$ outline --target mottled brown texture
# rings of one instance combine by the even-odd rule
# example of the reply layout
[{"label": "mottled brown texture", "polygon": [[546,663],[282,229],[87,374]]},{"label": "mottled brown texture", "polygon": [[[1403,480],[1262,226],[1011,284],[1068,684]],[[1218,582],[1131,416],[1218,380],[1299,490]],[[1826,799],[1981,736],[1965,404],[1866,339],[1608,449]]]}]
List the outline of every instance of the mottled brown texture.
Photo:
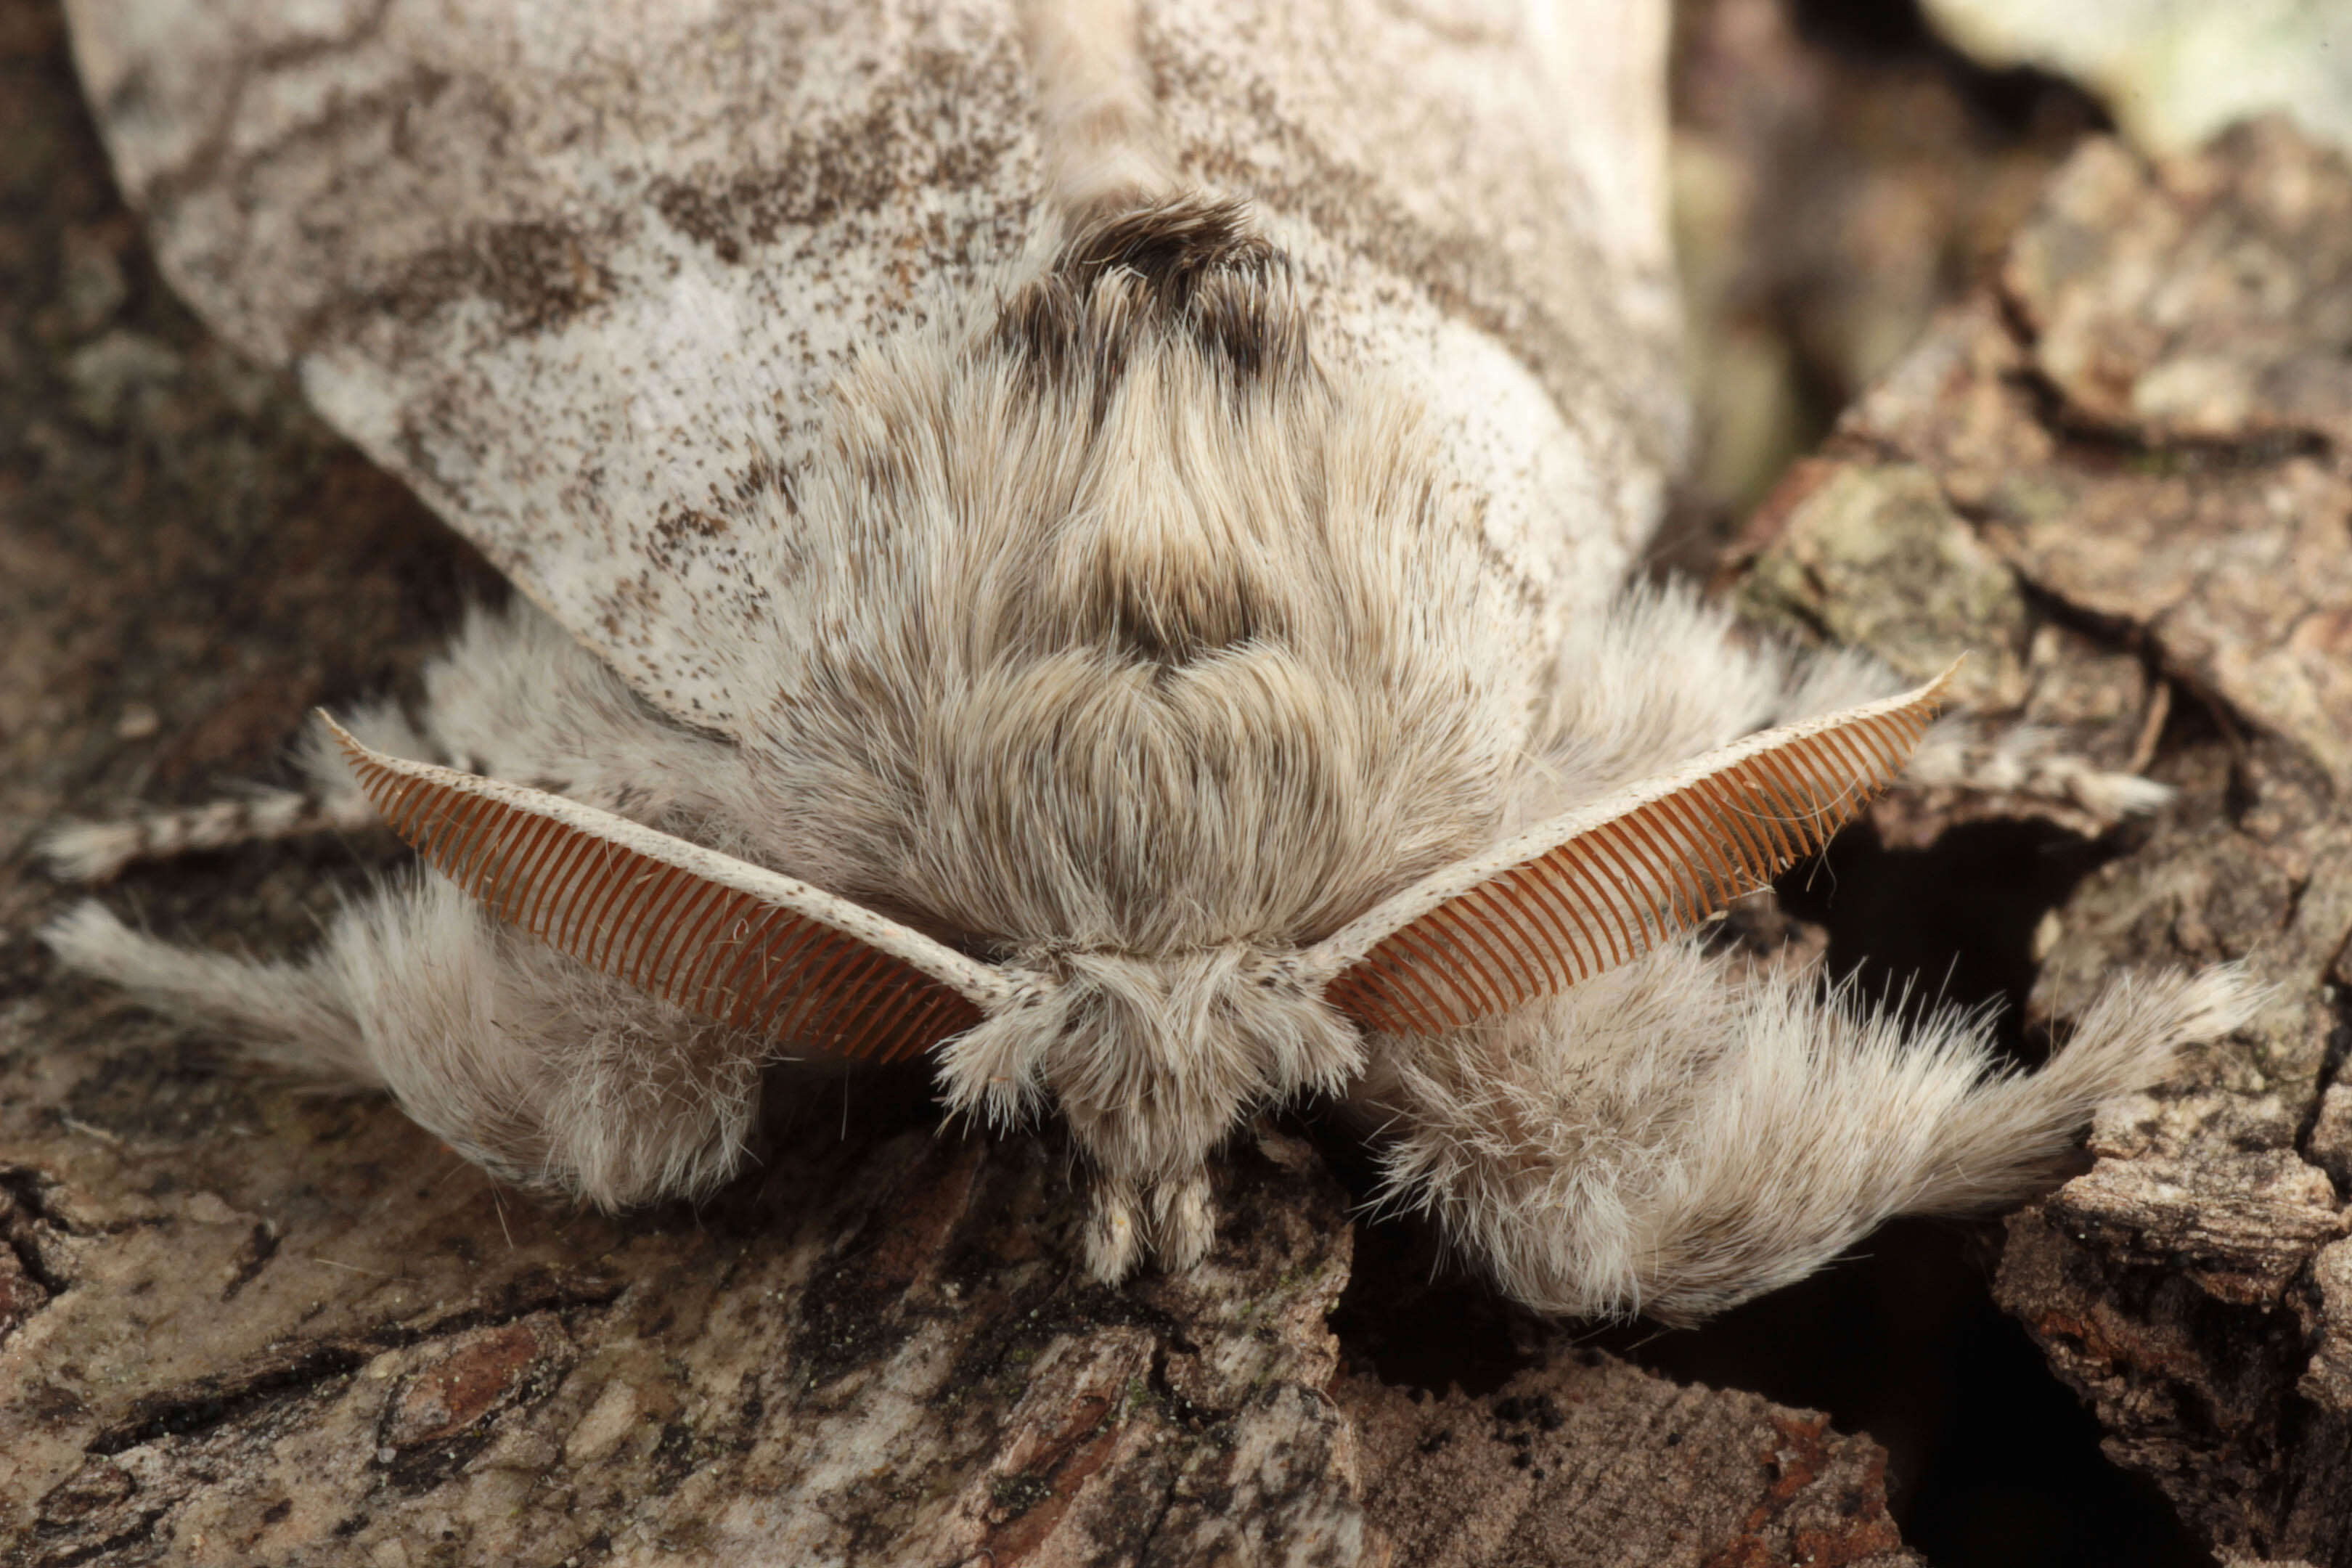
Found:
[{"label": "mottled brown texture", "polygon": [[[2180,796],[2150,823],[2109,838],[2102,863],[2035,931],[2033,1014],[2061,1032],[2117,969],[2241,960],[2274,989],[2254,1024],[2228,1043],[2195,1050],[2170,1084],[2109,1108],[2094,1131],[2092,1169],[2012,1221],[1997,1292],[2099,1415],[2110,1456],[2155,1478],[2191,1528],[2224,1554],[2352,1563],[2352,1410],[2347,1399],[2345,1178],[2352,1173],[2352,1102],[2336,1079],[2352,1030],[2341,1000],[2352,930],[2352,750],[2344,628],[2352,614],[2352,386],[2322,362],[2340,357],[2342,279],[2352,268],[2352,170],[2273,123],[2234,132],[2198,156],[2151,168],[2110,142],[2088,144],[2060,174],[1990,289],[1959,305],[1843,419],[1822,458],[1799,470],[1751,524],[1748,601],[1770,617],[1847,632],[1900,661],[1952,619],[1942,609],[1982,568],[1954,574],[1949,562],[2005,561],[2013,589],[1979,595],[2001,707],[2059,729],[2092,756],[2153,764]],[[1932,799],[1880,813],[1894,836],[1931,834],[1942,818]],[[1865,588],[1854,584],[1868,563],[1891,568]]]},{"label": "mottled brown texture", "polygon": [[2305,139],[2283,118],[2232,130],[2204,153],[2148,165],[2115,141],[2092,143],[2057,178],[2005,260],[2000,287],[2030,334],[2032,358],[2079,416],[2142,442],[2214,441],[2242,446],[2271,437],[2315,437],[2341,447],[2352,435],[2352,190],[2343,155]]},{"label": "mottled brown texture", "polygon": [[2311,755],[2340,788],[2352,784],[2352,540],[2342,524],[2352,493],[2342,458],[2352,434],[2352,173],[2339,155],[2315,152],[2275,121],[2235,132],[2205,155],[2147,170],[2110,142],[2093,147],[2053,186],[2046,210],[2021,239],[2003,277],[2006,296],[2032,335],[2030,366],[2059,389],[2066,418],[2116,430],[2133,449],[2130,478],[2001,488],[1985,502],[2001,524],[1994,541],[2031,579],[2081,609],[2144,627],[2169,664]]},{"label": "mottled brown texture", "polygon": [[[1954,697],[1976,708],[2017,706],[2027,688],[2025,667],[2030,614],[2015,577],[1954,511],[1932,475],[1921,469],[1890,467],[1865,473],[1848,468],[1824,468],[1820,483],[1804,490],[1805,525],[1758,559],[1740,587],[1743,605],[1753,621],[1873,650],[1908,677],[1930,679],[1966,657],[1953,681]],[[1900,583],[1916,591],[1897,595],[1882,592],[1887,583]]]},{"label": "mottled brown texture", "polygon": [[[1369,1513],[1393,1541],[1397,1563],[1422,1568],[1550,1568],[1557,1564],[1640,1563],[1646,1568],[1757,1568],[1781,1563],[1863,1568],[1917,1565],[1886,1515],[1884,1455],[1873,1444],[1830,1431],[1825,1416],[1778,1408],[1755,1396],[1679,1387],[1594,1352],[1569,1352],[1479,1398],[1454,1390],[1433,1397],[1354,1377],[1341,1381],[1337,1395],[1364,1426],[1363,1458]],[[1726,1488],[1725,1479],[1744,1476],[1749,1489]]]}]

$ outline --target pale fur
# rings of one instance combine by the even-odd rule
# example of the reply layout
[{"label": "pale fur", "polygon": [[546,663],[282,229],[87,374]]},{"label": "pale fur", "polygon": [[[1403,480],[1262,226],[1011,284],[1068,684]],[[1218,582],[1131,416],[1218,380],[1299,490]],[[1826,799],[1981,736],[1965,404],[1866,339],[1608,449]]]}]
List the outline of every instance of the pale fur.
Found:
[{"label": "pale fur", "polygon": [[[1943,1016],[1912,1028],[1787,976],[1759,980],[1681,944],[1477,1029],[1435,1037],[1378,1037],[1367,1047],[1283,973],[1290,944],[1240,940],[1131,953],[1059,939],[1035,942],[1017,956],[1050,981],[1040,999],[948,1046],[940,1065],[952,1100],[1009,1126],[1057,1108],[1101,1167],[1087,1254],[1096,1273],[1116,1278],[1150,1249],[1182,1265],[1211,1245],[1202,1163],[1245,1110],[1307,1089],[1377,1110],[1391,1202],[1424,1207],[1513,1295],[1548,1310],[1695,1318],[1811,1271],[1891,1214],[1994,1206],[2032,1191],[2097,1101],[2152,1079],[2178,1042],[2224,1033],[2242,1010],[2242,989],[2226,974],[2119,983],[2049,1069],[2025,1078],[1990,1077],[1981,1026]],[[387,1088],[412,1115],[470,1158],[509,1178],[614,1206],[704,1191],[740,1166],[763,1064],[790,1049],[707,1026],[497,926],[437,876],[353,905],[305,963],[261,963],[194,952],[134,933],[92,904],[66,915],[47,934],[61,957],[173,1011],[234,1032],[264,1060]],[[698,769],[672,765],[696,741],[650,711],[541,615],[522,604],[471,614],[448,656],[427,668],[423,722],[413,731],[385,710],[353,715],[374,737],[573,794],[740,852],[771,841],[741,755],[715,743]],[[1730,622],[1679,590],[1633,591],[1591,640],[1595,668],[1622,670],[1622,702],[1570,728],[1581,740],[1530,771],[1545,799],[1607,789],[1685,747],[1893,684],[1865,660],[1809,661],[1738,642]],[[321,796],[351,788],[339,752],[312,743],[301,754]],[[1224,868],[1259,899],[1283,879],[1254,858]],[[1711,686],[1673,681],[1685,657],[1735,678]],[[1028,868],[1006,843],[994,868],[1017,889]],[[1302,834],[1339,816],[1314,809],[1286,819]]]},{"label": "pale fur", "polygon": [[[1057,1111],[1096,1173],[1088,1266],[1115,1279],[1150,1253],[1182,1268],[1213,1244],[1204,1163],[1252,1110],[1310,1092],[1385,1104],[1395,1197],[1426,1205],[1517,1294],[1550,1310],[1702,1311],[1810,1268],[1885,1213],[2001,1203],[2030,1188],[2099,1095],[2144,1081],[2179,1037],[2230,1023],[2227,979],[2193,1007],[2126,982],[2086,1040],[2041,1078],[1980,1082],[1981,1047],[1948,1023],[1902,1056],[1895,1026],[1780,982],[1747,984],[1682,946],[1459,1037],[1364,1039],[1303,974],[1301,952],[1427,874],[1765,725],[1815,717],[1899,689],[1866,660],[1790,656],[1677,590],[1609,591],[1649,521],[1675,421],[1649,373],[1664,361],[1658,223],[1590,205],[1595,193],[1653,190],[1650,172],[1559,167],[1559,196],[1592,231],[1524,270],[1507,246],[1464,270],[1455,184],[1325,236],[1303,208],[1267,225],[1196,188],[1176,143],[1191,147],[1223,76],[1169,77],[1180,101],[1155,107],[1135,8],[1035,0],[1022,11],[1034,85],[1006,169],[1044,171],[1026,251],[908,322],[896,271],[945,225],[878,226],[839,249],[690,221],[589,226],[610,278],[534,324],[446,337],[460,310],[337,337],[304,363],[310,393],[557,608],[477,611],[426,679],[415,721],[380,707],[348,721],[369,745],[571,798],[800,880],[1004,969],[1008,1001],[936,1056],[948,1106],[1005,1125]],[[494,1172],[614,1206],[705,1190],[740,1165],[765,1064],[795,1047],[704,1024],[499,926],[430,874],[356,903],[300,965],[190,954],[83,906],[47,932],[66,961],[250,1039],[264,1057],[386,1087],[420,1122]],[[1482,133],[1432,163],[1512,193],[1542,158],[1555,41],[1496,82],[1522,159]],[[236,823],[176,813],[142,829],[65,828],[49,844],[61,871],[101,874],[134,853],[226,846]],[[302,753],[314,790],[248,815],[252,837],[357,821],[355,780],[317,738]],[[1572,155],[1607,162],[1662,124],[1654,74],[1626,75],[1616,117]],[[588,205],[643,176],[595,137],[543,135],[593,162],[548,165]],[[803,286],[871,296],[855,365],[835,374],[846,309],[772,310]],[[79,5],[89,58],[124,66],[147,37]],[[406,13],[352,48],[440,48],[439,24]],[[1031,192],[968,184],[955,211],[1026,214]],[[220,310],[276,354],[272,294]],[[144,121],[113,126],[133,186],[151,174]],[[202,102],[203,84],[162,57],[158,103]],[[431,169],[468,202],[510,199],[467,179],[473,154]],[[1154,14],[1157,47],[1189,58],[1183,9]],[[1664,17],[1650,7],[1623,58],[1649,59]],[[1381,236],[1412,239],[1413,273],[1390,275]],[[321,268],[390,232],[363,221]],[[185,266],[193,288],[236,269]]]},{"label": "pale fur", "polygon": [[[1474,521],[1409,399],[1382,383],[1327,376],[1309,359],[1276,262],[1214,281],[1222,306],[1269,322],[1266,378],[1235,382],[1194,342],[1135,313],[1118,273],[1079,302],[1119,352],[1080,354],[1065,383],[1038,386],[985,316],[870,367],[844,390],[840,458],[803,490],[809,622],[780,627],[760,746],[724,747],[663,721],[530,609],[473,616],[451,658],[428,669],[420,742],[460,765],[586,799],[977,944],[1050,982],[1051,1001],[997,1016],[941,1058],[950,1104],[1011,1121],[1047,1090],[1105,1175],[1093,1248],[1101,1273],[1123,1273],[1155,1232],[1187,1263],[1207,1244],[1201,1162],[1246,1110],[1342,1084],[1359,1059],[1354,1034],[1297,985],[1269,984],[1266,966],[1490,835],[1523,768],[1513,714],[1477,673],[1495,652],[1464,629],[1485,621]],[[313,767],[340,788],[341,763],[312,750]],[[512,1109],[486,1099],[478,1120],[499,1124]]]},{"label": "pale fur", "polygon": [[199,1024],[227,1030],[261,1062],[390,1091],[410,1116],[460,1153],[506,1180],[614,1208],[707,1193],[740,1168],[760,1096],[761,1068],[780,1054],[776,1043],[707,1023],[559,956],[492,920],[441,877],[428,875],[388,887],[341,911],[317,949],[302,963],[259,963],[192,952],[136,932],[92,902],[53,921],[44,936],[68,963],[119,984],[145,1002]]},{"label": "pale fur", "polygon": [[1685,942],[1488,1026],[1429,1038],[1379,1037],[1353,1102],[1381,1123],[1384,1203],[1423,1211],[1508,1294],[1544,1311],[1693,1321],[1814,1271],[1895,1214],[1958,1214],[2005,1206],[2045,1187],[2096,1105],[2159,1077],[2177,1046],[2225,1034],[2249,1016],[2254,987],[2231,969],[2122,980],[2079,1022],[2071,1042],[2039,1073],[2000,1070],[1987,1017],[1942,1008],[1913,1023],[1807,976],[1712,959]]},{"label": "pale fur", "polygon": [[1039,85],[1042,141],[1052,150],[1051,202],[1064,213],[1081,213],[1168,194],[1176,184],[1143,62],[1138,57],[1136,0],[1098,0],[1076,6],[1065,0],[1022,0],[1019,8],[1028,58]]}]

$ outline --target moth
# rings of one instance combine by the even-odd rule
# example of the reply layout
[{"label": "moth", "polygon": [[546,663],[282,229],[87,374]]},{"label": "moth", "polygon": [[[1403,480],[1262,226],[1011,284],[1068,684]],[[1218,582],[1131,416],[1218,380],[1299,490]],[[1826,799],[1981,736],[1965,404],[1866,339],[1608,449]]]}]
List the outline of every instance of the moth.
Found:
[{"label": "moth", "polygon": [[2042,1071],[1996,1071],[1983,1020],[1940,1013],[1906,1024],[1843,990],[1710,956],[1695,933],[1714,913],[1809,853],[1898,774],[2059,791],[2121,810],[2161,793],[2011,739],[1985,749],[1864,658],[1792,653],[1635,568],[1684,440],[1664,198],[1663,2],[811,0],[68,0],[78,60],[121,179],[173,282],[232,345],[294,374],[315,407],[495,560],[520,595],[467,617],[411,712],[387,701],[317,721],[302,743],[306,787],[53,833],[61,872],[98,879],[133,859],[383,821],[422,853],[294,961],[250,962],[168,945],[87,901],[47,931],[64,962],[232,1033],[264,1060],[381,1087],[439,1138],[502,1177],[614,1207],[707,1192],[742,1166],[761,1096],[793,1091],[785,1059],[928,1060],[950,1111],[1003,1126],[1058,1117],[1088,1173],[1085,1265],[1099,1279],[1195,1264],[1215,1243],[1206,1163],[1250,1114],[1308,1094],[1342,1102],[1372,1129],[1390,1203],[1424,1210],[1511,1295],[1548,1312],[1696,1318],[1817,1268],[1892,1213],[1979,1210],[2034,1191],[2095,1107],[2244,1014],[2233,973],[2120,979]]}]

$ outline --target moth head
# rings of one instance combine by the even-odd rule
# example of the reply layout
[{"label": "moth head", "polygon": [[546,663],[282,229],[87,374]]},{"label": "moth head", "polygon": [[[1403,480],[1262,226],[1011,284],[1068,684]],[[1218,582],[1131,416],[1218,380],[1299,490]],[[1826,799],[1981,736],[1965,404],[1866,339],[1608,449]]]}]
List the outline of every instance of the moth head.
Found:
[{"label": "moth head", "polygon": [[1151,955],[1043,945],[1011,961],[1026,991],[1019,1003],[990,1016],[940,1053],[940,1080],[950,1106],[1003,1125],[1021,1123],[1052,1104],[1094,1159],[1131,1177],[1167,1180],[1192,1173],[1249,1106],[1284,1100],[1301,1091],[1338,1092],[1362,1067],[1361,1038],[1347,1020],[1326,1005],[1293,955],[1272,955],[1239,943]]},{"label": "moth head", "polygon": [[505,921],[582,963],[688,1011],[772,1037],[778,1057],[817,1055],[889,1061],[935,1050],[950,1107],[1001,1123],[1019,1122],[1052,1100],[1092,1154],[1132,1176],[1175,1177],[1192,1171],[1246,1105],[1312,1089],[1337,1090],[1361,1065],[1357,1033],[1321,1002],[1293,954],[1269,955],[1244,942],[1146,954],[1045,941],[1021,943],[1001,963],[983,963],[824,890],[564,797],[373,752],[326,720],[362,786],[392,826],[436,868]]}]

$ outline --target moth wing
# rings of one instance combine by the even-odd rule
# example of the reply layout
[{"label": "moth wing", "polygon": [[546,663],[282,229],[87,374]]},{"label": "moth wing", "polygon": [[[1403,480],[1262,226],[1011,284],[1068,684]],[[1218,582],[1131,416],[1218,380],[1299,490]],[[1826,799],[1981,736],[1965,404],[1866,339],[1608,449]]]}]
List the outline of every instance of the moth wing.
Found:
[{"label": "moth wing", "polygon": [[825,891],[559,795],[373,752],[327,719],[364,792],[399,835],[437,869],[505,921],[580,962],[701,1016],[772,1037],[789,1047],[846,1058],[902,1058],[961,1034],[1011,999],[1011,984],[992,968]]},{"label": "moth wing", "polygon": [[646,699],[677,719],[740,739],[756,716],[765,627],[794,614],[795,484],[822,442],[822,395],[856,350],[920,321],[938,298],[971,289],[1023,250],[1036,178],[1020,41],[1009,7],[977,5],[683,5],[669,0],[68,0],[76,58],[126,196],[149,217],[162,270],[226,341],[265,366],[292,368],[315,407],[445,518]]},{"label": "moth wing", "polygon": [[[1029,246],[1048,178],[1021,22],[1055,0],[695,6],[667,0],[67,0],[77,58],[126,195],[150,219],[163,271],[226,340],[263,364],[293,368],[317,408],[487,552],[520,586],[663,711],[739,740],[758,728],[767,628],[799,616],[796,489],[826,444],[824,394],[853,354],[991,285]],[[1402,375],[1445,425],[1515,622],[1505,664],[1534,682],[1566,625],[1604,602],[1652,529],[1683,424],[1664,188],[1663,0],[1327,0],[1279,7],[1231,0],[1097,6],[1068,0],[1088,37],[1128,31],[1169,166],[1213,195],[1248,198],[1297,261],[1302,293],[1333,351]]]},{"label": "moth wing", "polygon": [[1534,679],[1570,627],[1610,600],[1654,527],[1688,426],[1665,192],[1667,5],[1654,0],[1171,0],[1147,7],[1141,32],[1177,163],[1226,195],[1248,197],[1271,237],[1291,252],[1322,343],[1398,374],[1452,436],[1452,459],[1479,500],[1482,548],[1506,591],[1496,616],[1528,629],[1498,679]]},{"label": "moth wing", "polygon": [[1625,963],[1693,926],[1821,847],[1897,775],[1933,717],[1951,672],[1912,692],[1758,734],[1701,757],[1675,773],[1643,782],[1523,834],[1486,855],[1439,871],[1360,918],[1307,955],[1307,973],[1329,975],[1326,998],[1366,1026],[1388,1032],[1431,1034],[1494,1016]]}]

